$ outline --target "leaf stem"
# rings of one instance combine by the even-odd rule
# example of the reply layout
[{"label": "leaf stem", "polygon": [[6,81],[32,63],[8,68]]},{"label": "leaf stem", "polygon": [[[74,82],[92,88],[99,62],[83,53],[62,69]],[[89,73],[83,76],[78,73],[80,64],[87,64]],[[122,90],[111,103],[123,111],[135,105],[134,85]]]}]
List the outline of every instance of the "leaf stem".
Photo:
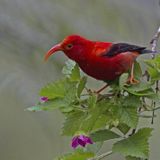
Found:
[{"label": "leaf stem", "polygon": [[112,151],[108,151],[108,152],[102,154],[93,158],[87,159],[90,160],[100,160],[112,154],[113,152]]}]

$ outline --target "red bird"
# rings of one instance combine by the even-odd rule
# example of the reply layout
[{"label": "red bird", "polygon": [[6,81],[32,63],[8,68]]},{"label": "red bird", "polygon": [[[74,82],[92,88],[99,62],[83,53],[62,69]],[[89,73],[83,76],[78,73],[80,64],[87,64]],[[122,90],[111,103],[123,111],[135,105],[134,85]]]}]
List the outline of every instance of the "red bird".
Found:
[{"label": "red bird", "polygon": [[125,43],[118,43],[106,42],[92,41],[82,37],[78,35],[71,35],[66,37],[63,41],[58,44],[54,46],[49,50],[45,56],[46,61],[49,57],[51,55],[57,51],[63,51],[66,55],[68,57],[78,63],[79,67],[87,74],[92,77],[98,80],[108,81],[112,81],[119,77],[121,74],[130,70],[131,70],[131,74],[129,80],[131,84],[139,82],[135,79],[133,74],[134,62],[137,56],[141,54],[153,52],[145,49],[147,47],[142,47]]}]

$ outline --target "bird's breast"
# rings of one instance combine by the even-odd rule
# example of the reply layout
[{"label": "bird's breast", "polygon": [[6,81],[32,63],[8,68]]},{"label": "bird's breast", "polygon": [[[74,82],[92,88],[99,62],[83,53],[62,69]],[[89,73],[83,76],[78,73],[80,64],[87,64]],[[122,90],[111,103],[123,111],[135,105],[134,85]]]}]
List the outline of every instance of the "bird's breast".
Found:
[{"label": "bird's breast", "polygon": [[88,58],[87,60],[82,61],[78,63],[80,67],[85,73],[94,78],[100,80],[113,80],[115,79],[123,73],[127,71],[131,68],[132,63],[134,62],[135,58],[132,53],[127,53],[121,54],[114,57],[109,57],[93,56],[92,58]]}]

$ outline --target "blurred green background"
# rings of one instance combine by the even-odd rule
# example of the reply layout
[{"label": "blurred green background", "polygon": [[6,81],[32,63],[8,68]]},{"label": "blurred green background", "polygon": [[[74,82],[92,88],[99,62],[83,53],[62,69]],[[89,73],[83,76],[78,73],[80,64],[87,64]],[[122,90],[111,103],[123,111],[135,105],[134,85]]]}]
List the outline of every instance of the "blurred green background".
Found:
[{"label": "blurred green background", "polygon": [[[64,38],[64,36],[75,33],[96,40],[124,42],[129,42],[144,46],[149,46],[149,42],[157,29],[160,21],[160,9],[158,0],[82,0],[5,0],[0,0],[0,88],[0,160],[50,160],[62,153],[70,150],[70,139],[60,136],[60,131],[64,117],[57,111],[51,112],[41,112],[33,113],[24,111],[25,108],[32,105],[39,100],[38,93],[39,89],[48,82],[55,80],[61,77],[61,70],[67,57],[60,53],[54,56],[45,64],[43,60],[44,54],[51,46]],[[159,125],[160,117],[159,115],[152,127],[156,128],[153,133],[153,137],[150,139],[151,145],[151,160],[159,160],[160,155],[159,150],[160,142],[159,137],[160,129]],[[99,85],[95,80],[90,79],[92,88]],[[119,155],[107,157],[108,160],[116,159],[120,159]],[[108,142],[102,151],[104,151],[112,146]],[[140,123],[146,124],[151,122],[144,120]]]}]

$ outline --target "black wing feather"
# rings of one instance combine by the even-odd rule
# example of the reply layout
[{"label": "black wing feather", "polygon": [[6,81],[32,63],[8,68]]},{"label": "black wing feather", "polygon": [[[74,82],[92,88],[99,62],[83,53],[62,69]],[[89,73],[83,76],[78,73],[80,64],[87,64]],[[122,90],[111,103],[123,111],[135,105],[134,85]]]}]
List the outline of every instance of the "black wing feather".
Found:
[{"label": "black wing feather", "polygon": [[117,44],[113,44],[109,50],[104,54],[103,55],[103,56],[112,57],[121,53],[125,52],[130,51],[130,52],[135,51],[139,52],[141,55],[143,53],[143,49],[144,51],[146,47],[142,47],[134,45],[132,45],[125,43],[115,43]]}]

